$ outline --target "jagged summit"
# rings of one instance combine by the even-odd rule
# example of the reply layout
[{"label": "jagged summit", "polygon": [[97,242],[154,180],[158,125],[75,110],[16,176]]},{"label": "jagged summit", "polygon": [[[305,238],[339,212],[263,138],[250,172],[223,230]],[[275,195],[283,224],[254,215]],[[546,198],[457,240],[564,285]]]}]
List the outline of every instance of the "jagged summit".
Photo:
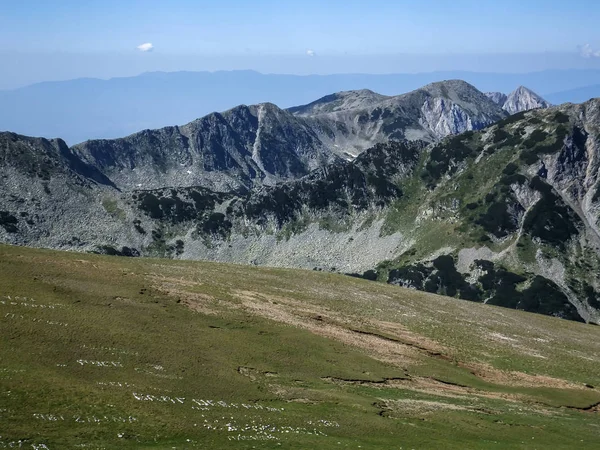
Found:
[{"label": "jagged summit", "polygon": [[532,109],[543,108],[547,108],[551,106],[547,101],[537,94],[524,86],[520,86],[516,90],[509,94],[506,101],[503,106],[504,110],[511,114]]},{"label": "jagged summit", "polygon": [[531,90],[523,86],[520,86],[508,95],[500,92],[489,92],[485,94],[489,98],[497,104],[501,106],[503,110],[511,114],[538,108],[547,108],[552,105],[540,96]]},{"label": "jagged summit", "polygon": [[507,95],[501,92],[486,92],[485,95],[489,98],[495,103],[502,107],[506,101],[508,97]]}]

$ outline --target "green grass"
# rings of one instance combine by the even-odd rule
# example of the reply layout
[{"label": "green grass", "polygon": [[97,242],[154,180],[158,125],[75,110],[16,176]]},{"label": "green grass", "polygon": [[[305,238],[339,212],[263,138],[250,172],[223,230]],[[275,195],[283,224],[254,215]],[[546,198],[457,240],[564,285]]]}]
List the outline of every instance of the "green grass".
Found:
[{"label": "green grass", "polygon": [[[504,143],[499,145],[494,154],[484,155],[479,163],[467,165],[462,172],[450,179],[442,181],[432,190],[428,190],[419,176],[423,163],[415,170],[415,174],[402,185],[404,196],[393,205],[387,215],[382,230],[383,235],[399,231],[427,247],[419,246],[419,256],[423,257],[442,247],[455,247],[459,241],[462,246],[481,246],[480,238],[486,232],[474,222],[488,207],[482,199],[498,185],[503,170],[509,162],[516,159],[517,153],[514,148]],[[422,219],[416,228],[415,221],[420,211],[428,206],[432,207],[433,211],[429,218]],[[488,241],[484,243],[494,251],[504,250],[510,243],[495,244]],[[468,145],[477,149],[472,154],[476,156],[481,149],[481,143],[468,141]],[[465,207],[469,203],[477,204],[476,208],[470,209]],[[467,160],[474,162],[474,156],[470,156]],[[453,207],[454,202],[457,206]]]},{"label": "green grass", "polygon": [[116,218],[123,220],[127,217],[125,211],[118,206],[118,202],[114,199],[109,198],[107,197],[102,200],[103,207],[107,213]]},{"label": "green grass", "polygon": [[426,294],[334,274],[210,263],[110,257],[0,246],[0,447],[45,445],[50,449],[77,448],[490,448],[578,448],[594,446],[600,432],[597,412],[579,410],[600,402],[600,390],[583,385],[599,386],[600,328],[593,326]]}]

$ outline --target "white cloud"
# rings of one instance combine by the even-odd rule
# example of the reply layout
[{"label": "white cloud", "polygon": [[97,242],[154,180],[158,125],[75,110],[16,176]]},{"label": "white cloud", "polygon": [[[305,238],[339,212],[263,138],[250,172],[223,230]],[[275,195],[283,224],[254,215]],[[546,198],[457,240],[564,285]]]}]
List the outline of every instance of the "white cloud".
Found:
[{"label": "white cloud", "polygon": [[595,50],[589,43],[579,47],[580,53],[582,57],[587,58],[600,58],[600,50]]},{"label": "white cloud", "polygon": [[137,49],[143,52],[149,52],[153,50],[154,48],[153,44],[151,43],[143,43],[137,47]]},{"label": "white cloud", "polygon": [[315,51],[311,49],[307,49],[306,51],[306,55],[310,57],[314,57],[316,55]]}]

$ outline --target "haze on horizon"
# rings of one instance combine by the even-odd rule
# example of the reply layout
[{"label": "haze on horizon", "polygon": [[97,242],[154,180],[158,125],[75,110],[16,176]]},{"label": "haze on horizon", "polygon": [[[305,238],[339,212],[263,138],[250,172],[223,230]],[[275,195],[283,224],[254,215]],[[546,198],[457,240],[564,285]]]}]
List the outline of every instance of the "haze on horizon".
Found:
[{"label": "haze on horizon", "polygon": [[460,0],[450,3],[440,0],[416,2],[367,2],[356,0],[321,2],[314,0],[295,2],[225,0],[221,2],[182,0],[167,2],[155,0],[121,2],[116,0],[62,1],[23,0],[3,5],[0,21],[0,56],[4,62],[0,77],[0,89],[11,89],[38,82],[86,77],[105,78],[136,75],[146,71],[215,70],[255,70],[265,73],[311,74],[354,73],[407,73],[449,70],[519,73],[551,69],[600,69],[600,36],[597,31],[600,4],[594,1],[578,0],[570,2],[509,0],[499,3]]}]

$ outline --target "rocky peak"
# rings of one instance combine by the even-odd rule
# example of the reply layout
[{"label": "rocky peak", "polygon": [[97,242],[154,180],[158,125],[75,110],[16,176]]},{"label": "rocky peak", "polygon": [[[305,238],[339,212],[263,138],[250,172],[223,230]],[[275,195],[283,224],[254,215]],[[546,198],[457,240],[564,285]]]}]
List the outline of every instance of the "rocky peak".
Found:
[{"label": "rocky peak", "polygon": [[495,103],[502,107],[505,103],[508,98],[509,97],[505,94],[501,92],[486,92],[485,95],[489,98]]},{"label": "rocky peak", "polygon": [[520,112],[540,108],[547,108],[551,106],[550,103],[534,92],[524,86],[520,86],[514,91],[509,94],[502,107],[506,111],[510,114],[514,114]]}]

